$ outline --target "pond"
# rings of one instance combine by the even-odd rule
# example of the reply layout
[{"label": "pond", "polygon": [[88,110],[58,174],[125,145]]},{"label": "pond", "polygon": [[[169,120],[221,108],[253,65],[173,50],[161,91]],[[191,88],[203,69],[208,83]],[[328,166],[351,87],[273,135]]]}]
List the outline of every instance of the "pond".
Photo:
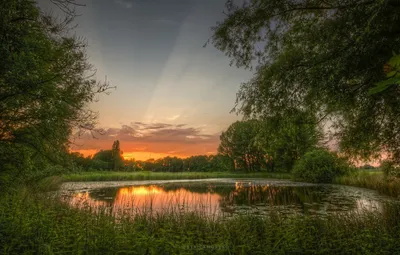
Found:
[{"label": "pond", "polygon": [[64,183],[59,194],[60,198],[71,206],[79,208],[89,208],[96,212],[101,210],[116,216],[127,213],[131,215],[143,213],[183,212],[194,212],[214,216],[232,216],[242,214],[266,215],[272,211],[280,214],[291,215],[297,214],[321,216],[346,212],[353,212],[362,213],[366,211],[372,211],[383,212],[386,203],[399,203],[395,199],[380,195],[373,190],[337,185],[300,183],[288,181],[257,179],[203,179],[197,180],[141,181],[119,182],[90,182]]}]

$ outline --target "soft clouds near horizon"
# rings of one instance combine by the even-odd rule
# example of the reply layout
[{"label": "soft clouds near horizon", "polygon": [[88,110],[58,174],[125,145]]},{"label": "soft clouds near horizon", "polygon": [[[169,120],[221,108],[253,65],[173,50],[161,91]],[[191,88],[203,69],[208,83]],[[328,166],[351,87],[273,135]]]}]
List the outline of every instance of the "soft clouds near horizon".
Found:
[{"label": "soft clouds near horizon", "polygon": [[204,154],[215,154],[219,143],[219,137],[220,133],[208,134],[204,133],[202,129],[197,127],[191,127],[185,124],[152,123],[134,122],[128,125],[122,125],[118,128],[106,128],[104,132],[93,137],[92,134],[86,133],[76,140],[71,148],[74,151],[80,152],[86,156],[93,154],[101,149],[110,149],[115,140],[119,140],[121,148],[126,158],[146,159],[152,157],[173,156],[185,157],[193,155]]},{"label": "soft clouds near horizon", "polygon": [[[99,101],[88,106],[99,114],[99,126],[107,127],[106,134],[95,139],[90,135],[75,143],[79,144],[71,148],[91,155],[99,150],[111,148],[113,140],[119,139],[126,155],[153,157],[161,157],[165,155],[184,156],[215,153],[219,144],[218,137],[221,132],[241,117],[229,113],[233,107],[240,84],[251,79],[251,72],[229,65],[230,59],[212,45],[202,47],[212,36],[211,27],[226,17],[223,13],[225,0],[78,0],[86,7],[77,7],[79,15],[75,21],[77,25],[74,33],[85,38],[88,43],[87,51],[89,62],[97,69],[96,78],[101,82],[106,78],[110,85],[118,87],[108,95],[99,95]],[[37,0],[42,11],[53,11],[58,14],[57,7],[48,0]],[[156,124],[161,124],[161,128],[154,128]],[[183,122],[187,125],[177,126]]]}]

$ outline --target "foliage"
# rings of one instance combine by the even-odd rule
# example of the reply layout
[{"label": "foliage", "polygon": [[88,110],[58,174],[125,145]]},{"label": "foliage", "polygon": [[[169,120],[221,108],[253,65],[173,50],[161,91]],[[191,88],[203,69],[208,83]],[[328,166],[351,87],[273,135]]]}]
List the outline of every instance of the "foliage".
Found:
[{"label": "foliage", "polygon": [[78,254],[242,254],[320,254],[336,252],[342,254],[396,254],[400,251],[399,210],[395,207],[390,207],[381,214],[366,213],[361,215],[357,213],[345,214],[323,218],[300,216],[286,218],[272,213],[264,218],[248,215],[219,220],[199,213],[183,214],[178,212],[150,215],[150,213],[139,215],[133,219],[124,216],[116,220],[101,212],[95,215],[89,210],[77,210],[41,194],[36,194],[27,189],[18,189],[11,193],[3,193],[0,197],[0,250],[5,254],[57,254],[61,253]]},{"label": "foliage", "polygon": [[385,177],[392,178],[396,177],[400,177],[400,166],[393,163],[394,162],[388,161],[383,161],[381,164],[380,168],[383,173],[384,173]]},{"label": "foliage", "polygon": [[352,171],[342,176],[337,177],[333,182],[336,184],[355,186],[365,188],[372,189],[377,191],[382,194],[391,196],[399,198],[400,196],[400,178],[388,178],[380,171],[370,171],[360,170],[358,171]]},{"label": "foliage", "polygon": [[112,152],[112,159],[113,169],[116,170],[121,169],[124,165],[124,159],[122,155],[123,154],[121,150],[120,149],[120,144],[119,140],[115,140],[117,141],[114,141],[111,152]]},{"label": "foliage", "polygon": [[214,26],[213,44],[231,58],[237,66],[248,68],[256,67],[256,71],[252,79],[242,85],[238,93],[236,110],[246,116],[254,118],[278,115],[284,116],[288,110],[295,108],[315,114],[318,118],[332,124],[342,152],[356,158],[368,159],[372,156],[379,156],[383,150],[395,161],[400,161],[400,86],[392,86],[370,96],[369,91],[385,78],[383,67],[392,56],[392,51],[400,49],[399,9],[400,5],[398,1],[390,0],[384,1],[334,0],[330,1],[316,0],[258,0],[246,1],[242,6],[235,5],[235,1],[227,0],[226,19]]},{"label": "foliage", "polygon": [[298,180],[317,183],[329,183],[333,181],[335,177],[343,175],[349,171],[349,167],[343,159],[339,158],[333,153],[323,149],[317,149],[306,153],[299,161],[297,161],[293,169],[293,177]]},{"label": "foliage", "polygon": [[108,172],[102,171],[100,172],[83,172],[67,174],[62,176],[63,181],[72,181],[76,182],[81,181],[118,181],[141,180],[170,180],[193,179],[220,178],[265,178],[286,179],[290,179],[291,175],[287,173],[278,173],[258,172],[254,173],[240,172],[159,172],[141,171],[129,173],[130,172]]},{"label": "foliage", "polygon": [[279,116],[277,115],[264,118],[260,123],[259,121],[260,127],[258,133],[255,139],[257,146],[263,150],[265,154],[269,156],[267,167],[272,171],[284,171],[288,172],[292,170],[294,163],[308,151],[315,147],[321,138],[321,131],[314,116],[298,110],[292,109],[290,113],[288,113],[284,116]]},{"label": "foliage", "polygon": [[67,24],[57,22],[56,18],[40,13],[34,1],[26,0],[0,1],[0,155],[2,159],[0,163],[0,174],[8,175],[14,180],[22,175],[29,178],[29,171],[45,168],[49,163],[65,164],[70,135],[74,131],[79,133],[85,130],[94,130],[96,114],[86,108],[87,104],[95,100],[96,95],[105,91],[109,88],[107,84],[99,84],[92,78],[93,68],[87,61],[85,50],[86,44],[80,39],[70,35]]},{"label": "foliage", "polygon": [[229,157],[235,162],[237,168],[249,171],[257,171],[264,169],[271,171],[290,171],[295,161],[301,157],[306,152],[316,146],[322,136],[314,116],[293,108],[291,112],[283,116],[278,115],[266,117],[260,120],[256,120],[238,121],[232,124],[226,131],[221,134],[221,141],[218,152]]},{"label": "foliage", "polygon": [[243,169],[247,171],[259,171],[266,161],[263,151],[258,148],[255,143],[255,137],[257,136],[259,127],[258,121],[254,120],[249,120],[245,121],[238,121],[230,125],[226,131],[221,133],[220,139],[221,141],[218,150],[219,154],[225,155],[229,157],[234,161],[235,165],[235,169]]},{"label": "foliage", "polygon": [[[186,171],[197,172],[224,171],[231,171],[233,168],[233,160],[226,156],[218,154],[219,155],[203,155],[193,156],[186,158],[170,157],[166,157],[155,160],[151,159],[143,161],[132,159],[123,159],[122,152],[118,153],[114,153],[113,150],[101,150],[92,157],[92,156],[85,157],[78,152],[72,152],[69,154],[70,158],[74,164],[74,167],[81,171],[99,170],[112,171],[110,170],[131,172],[144,170],[158,172],[188,172]],[[114,169],[116,160],[117,162],[118,168]],[[120,157],[115,158],[114,155],[120,155]]]},{"label": "foliage", "polygon": [[388,79],[376,83],[376,86],[370,89],[369,92],[370,95],[376,94],[381,92],[389,88],[394,85],[400,85],[400,55],[397,54],[393,52],[393,55],[391,59],[384,66],[384,71],[386,74],[386,78]]}]

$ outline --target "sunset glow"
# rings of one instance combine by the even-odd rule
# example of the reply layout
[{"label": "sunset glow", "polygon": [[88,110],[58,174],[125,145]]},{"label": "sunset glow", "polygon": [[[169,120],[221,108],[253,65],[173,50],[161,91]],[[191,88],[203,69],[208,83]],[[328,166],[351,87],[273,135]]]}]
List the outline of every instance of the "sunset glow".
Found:
[{"label": "sunset glow", "polygon": [[203,210],[207,210],[207,213],[213,213],[219,209],[219,202],[222,197],[218,194],[209,192],[207,193],[200,193],[192,192],[184,188],[182,188],[175,190],[167,191],[160,187],[153,185],[148,186],[136,186],[120,188],[117,192],[115,199],[110,200],[105,197],[100,199],[91,197],[88,192],[80,192],[73,195],[69,200],[69,204],[75,207],[81,208],[85,208],[89,207],[97,211],[100,210],[111,210],[115,214],[125,211],[129,208],[133,214],[138,212],[142,212],[148,210],[154,210],[155,212],[159,212],[178,207],[184,206],[185,210],[194,211]]}]

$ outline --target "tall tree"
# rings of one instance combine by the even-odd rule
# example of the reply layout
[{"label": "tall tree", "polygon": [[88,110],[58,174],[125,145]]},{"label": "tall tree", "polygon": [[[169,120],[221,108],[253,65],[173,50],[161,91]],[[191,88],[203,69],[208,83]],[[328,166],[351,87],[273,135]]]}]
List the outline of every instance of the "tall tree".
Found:
[{"label": "tall tree", "polygon": [[120,144],[119,140],[115,140],[112,146],[112,150],[111,151],[112,153],[113,169],[116,170],[120,169],[124,164],[121,150],[120,149]]},{"label": "tall tree", "polygon": [[392,160],[400,162],[400,86],[388,86],[377,93],[370,93],[386,76],[384,66],[392,56],[392,51],[400,51],[400,2],[395,0],[298,0],[247,0],[242,6],[235,5],[233,0],[228,0],[226,7],[226,19],[214,27],[213,44],[231,58],[233,63],[240,67],[251,68],[256,67],[254,77],[242,85],[238,93],[236,110],[246,116],[255,117],[280,115],[284,116],[287,111],[294,108],[305,110],[332,124],[343,152],[358,158],[366,158],[379,155],[384,150]]},{"label": "tall tree", "polygon": [[321,128],[318,124],[315,115],[296,109],[292,109],[286,112],[284,116],[277,115],[265,118],[259,122],[260,128],[255,140],[257,145],[261,148],[268,157],[268,168],[272,171],[291,171],[294,163],[308,151],[316,147],[318,143],[322,143],[322,133]]},{"label": "tall tree", "polygon": [[229,126],[227,130],[221,134],[220,139],[221,141],[218,150],[220,154],[228,156],[235,162],[235,168],[244,169],[247,171],[259,171],[265,162],[265,157],[263,152],[255,143],[255,137],[257,136],[259,129],[258,121],[254,120],[249,120],[245,121],[238,121]]},{"label": "tall tree", "polygon": [[[70,135],[74,131],[93,130],[96,118],[96,113],[89,110],[86,105],[94,100],[97,94],[104,92],[110,87],[106,84],[98,83],[93,77],[94,70],[87,60],[85,49],[85,42],[71,35],[65,28],[69,25],[65,23],[59,24],[54,17],[42,14],[33,1],[25,0],[0,1],[0,159],[0,171],[4,171],[19,162],[39,162],[38,158],[48,161],[58,162],[68,149]],[[24,169],[30,168],[25,165]]]}]

